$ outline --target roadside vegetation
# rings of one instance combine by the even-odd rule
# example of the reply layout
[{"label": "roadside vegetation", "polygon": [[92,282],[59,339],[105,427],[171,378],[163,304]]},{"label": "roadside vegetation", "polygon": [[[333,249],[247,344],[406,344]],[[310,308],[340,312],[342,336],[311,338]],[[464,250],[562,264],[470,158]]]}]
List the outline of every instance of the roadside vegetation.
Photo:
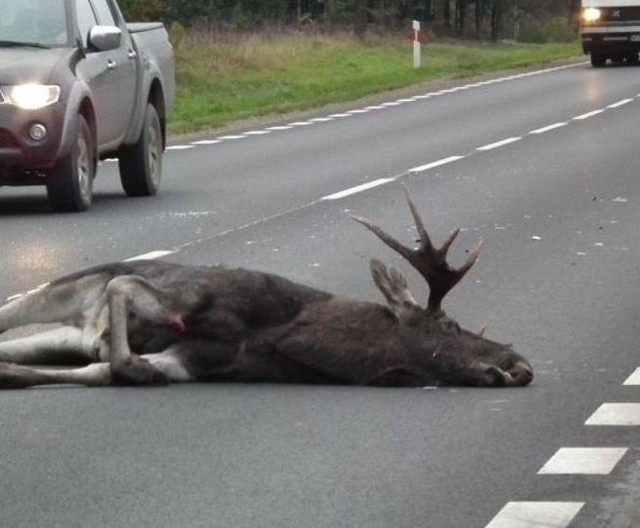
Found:
[{"label": "roadside vegetation", "polygon": [[[580,56],[577,31],[580,0],[118,0],[128,21],[162,20],[169,29],[176,49],[177,81],[177,98],[170,122],[170,134],[181,134],[221,128],[246,120],[273,116],[356,100],[377,93],[435,81],[455,80],[510,69],[536,66]],[[422,48],[423,66],[413,69],[411,34],[414,20],[420,22],[426,41]]]},{"label": "roadside vegetation", "polygon": [[366,38],[355,38],[351,32],[267,31],[253,34],[225,31],[185,30],[178,25],[172,31],[176,47],[177,83],[177,96],[169,127],[170,134],[180,134],[224,127],[242,120],[309,109],[333,103],[341,103],[385,91],[438,80],[460,79],[501,70],[534,66],[579,56],[580,52],[577,42],[534,44],[509,41],[491,42],[430,39],[422,46],[423,66],[414,70],[412,62],[412,46],[409,34],[368,34]]}]

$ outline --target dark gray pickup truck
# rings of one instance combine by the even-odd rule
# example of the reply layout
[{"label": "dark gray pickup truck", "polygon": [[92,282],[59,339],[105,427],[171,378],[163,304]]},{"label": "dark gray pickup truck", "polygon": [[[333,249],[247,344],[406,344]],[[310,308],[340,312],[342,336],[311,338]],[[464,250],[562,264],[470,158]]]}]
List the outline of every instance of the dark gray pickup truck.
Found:
[{"label": "dark gray pickup truck", "polygon": [[0,0],[0,186],[45,185],[51,205],[57,211],[84,211],[91,205],[93,183],[99,159],[118,158],[122,186],[128,196],[150,196],[158,192],[162,170],[162,154],[165,148],[167,115],[174,97],[174,55],[167,33],[161,23],[127,24],[114,0]]}]

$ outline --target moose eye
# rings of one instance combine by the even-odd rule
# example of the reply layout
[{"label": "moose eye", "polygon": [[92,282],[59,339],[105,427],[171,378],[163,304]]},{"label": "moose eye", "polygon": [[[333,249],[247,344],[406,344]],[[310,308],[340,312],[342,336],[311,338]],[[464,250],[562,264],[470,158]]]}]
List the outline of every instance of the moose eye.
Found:
[{"label": "moose eye", "polygon": [[440,323],[441,328],[445,331],[451,333],[459,333],[461,329],[457,322],[451,319],[443,319]]}]

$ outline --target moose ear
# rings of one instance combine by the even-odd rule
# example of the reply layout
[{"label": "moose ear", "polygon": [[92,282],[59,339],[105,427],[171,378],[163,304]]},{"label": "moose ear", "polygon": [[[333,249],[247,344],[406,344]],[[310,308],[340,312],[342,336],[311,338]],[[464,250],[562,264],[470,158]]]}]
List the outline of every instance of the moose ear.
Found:
[{"label": "moose ear", "polygon": [[380,261],[376,259],[370,259],[370,269],[373,280],[376,285],[385,297],[389,306],[399,319],[409,309],[419,307],[408,288],[406,280],[403,274],[397,269],[393,267],[388,267]]}]

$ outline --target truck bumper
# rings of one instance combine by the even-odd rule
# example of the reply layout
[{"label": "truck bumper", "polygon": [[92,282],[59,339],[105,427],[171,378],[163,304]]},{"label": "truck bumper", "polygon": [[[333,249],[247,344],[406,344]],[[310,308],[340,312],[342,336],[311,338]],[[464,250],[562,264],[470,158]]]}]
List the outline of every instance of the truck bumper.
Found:
[{"label": "truck bumper", "polygon": [[[28,185],[31,179],[26,173],[44,171],[54,165],[58,158],[62,147],[61,142],[64,119],[60,108],[56,105],[37,110],[23,110],[8,104],[0,104],[0,184],[15,185],[23,184]],[[20,179],[24,173],[24,181]]]},{"label": "truck bumper", "polygon": [[618,56],[622,56],[629,53],[636,53],[640,52],[640,27],[637,31],[613,32],[589,32],[585,31],[581,32],[582,49],[585,54],[589,54],[593,51],[604,54],[610,57]]}]

